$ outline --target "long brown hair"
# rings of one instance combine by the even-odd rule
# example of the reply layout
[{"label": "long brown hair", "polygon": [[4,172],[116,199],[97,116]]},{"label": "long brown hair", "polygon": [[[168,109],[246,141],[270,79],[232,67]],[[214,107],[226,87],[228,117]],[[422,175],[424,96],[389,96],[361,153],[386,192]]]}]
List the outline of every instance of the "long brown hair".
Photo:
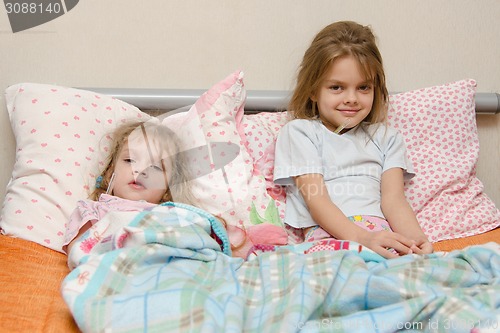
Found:
[{"label": "long brown hair", "polygon": [[310,98],[316,94],[330,67],[336,59],[346,56],[351,56],[356,59],[362,72],[368,81],[372,82],[374,86],[374,99],[371,112],[364,120],[369,123],[376,123],[385,121],[388,101],[388,94],[381,55],[376,44],[376,40],[371,28],[351,21],[340,21],[328,25],[318,33],[305,53],[298,71],[296,87],[289,103],[289,109],[292,113],[292,118],[307,119],[318,118],[318,111],[316,107],[316,103]]}]

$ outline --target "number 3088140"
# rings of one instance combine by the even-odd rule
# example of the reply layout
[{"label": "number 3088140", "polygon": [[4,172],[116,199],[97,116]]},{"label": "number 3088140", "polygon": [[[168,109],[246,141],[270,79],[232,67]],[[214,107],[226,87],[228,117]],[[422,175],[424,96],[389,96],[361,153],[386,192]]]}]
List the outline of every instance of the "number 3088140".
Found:
[{"label": "number 3088140", "polygon": [[49,13],[53,13],[57,14],[63,11],[62,5],[58,2],[50,3],[31,3],[27,2],[19,3],[10,3],[8,2],[4,4],[8,14],[36,14]]}]

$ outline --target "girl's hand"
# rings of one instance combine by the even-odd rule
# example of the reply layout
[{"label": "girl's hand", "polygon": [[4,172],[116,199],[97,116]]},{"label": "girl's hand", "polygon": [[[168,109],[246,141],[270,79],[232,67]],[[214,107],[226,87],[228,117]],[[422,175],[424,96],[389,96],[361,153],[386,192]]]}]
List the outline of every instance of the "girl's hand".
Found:
[{"label": "girl's hand", "polygon": [[[366,232],[361,235],[357,241],[359,243],[369,248],[375,252],[386,258],[396,258],[402,255],[414,253],[423,253],[425,247],[428,252],[428,247],[425,243],[419,244],[424,247],[422,248],[414,241],[398,233],[389,231],[380,231],[376,232]],[[393,249],[398,253],[396,253],[389,249]]]},{"label": "girl's hand", "polygon": [[427,239],[423,239],[425,240],[416,241],[414,246],[412,248],[413,252],[419,254],[429,254],[434,252],[433,245]]}]

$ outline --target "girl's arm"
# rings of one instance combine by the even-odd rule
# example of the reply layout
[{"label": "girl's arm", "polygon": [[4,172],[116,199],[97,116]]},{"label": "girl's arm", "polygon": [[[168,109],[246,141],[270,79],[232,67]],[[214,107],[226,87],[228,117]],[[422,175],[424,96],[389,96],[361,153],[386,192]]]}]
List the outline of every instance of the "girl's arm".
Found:
[{"label": "girl's arm", "polygon": [[433,253],[433,247],[422,230],[413,211],[406,198],[404,192],[404,185],[403,170],[400,168],[392,168],[382,173],[381,184],[381,207],[382,211],[393,231],[401,234],[413,240],[418,248],[413,248],[414,252],[419,253]]},{"label": "girl's arm", "polygon": [[84,224],[79,230],[78,234],[70,241],[66,247],[63,247],[63,250],[68,254],[70,253],[71,249],[73,246],[75,241],[79,239],[79,237],[89,229],[93,224],[93,222],[96,220],[91,220]]},{"label": "girl's arm", "polygon": [[400,234],[388,231],[370,232],[359,227],[350,221],[342,212],[331,200],[321,174],[305,174],[294,178],[296,186],[298,187],[303,198],[314,221],[335,238],[355,241],[373,250],[377,253],[387,258],[397,257],[397,255],[387,249],[392,247],[399,253],[411,253],[410,249],[415,243],[410,239]]}]

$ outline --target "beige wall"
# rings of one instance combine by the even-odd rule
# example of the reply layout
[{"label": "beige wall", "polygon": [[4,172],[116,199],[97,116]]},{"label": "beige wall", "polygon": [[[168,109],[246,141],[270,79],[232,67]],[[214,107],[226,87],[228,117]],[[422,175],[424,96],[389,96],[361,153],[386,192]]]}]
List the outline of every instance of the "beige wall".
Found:
[{"label": "beige wall", "polygon": [[[500,1],[494,0],[473,1],[467,0],[427,0],[413,1],[403,0],[355,1],[319,0],[312,1],[268,0],[241,1],[229,0],[146,0],[82,0],[73,10],[60,18],[24,32],[12,34],[4,8],[0,10],[0,91],[17,82],[36,82],[83,87],[206,88],[236,69],[244,69],[247,89],[291,89],[296,68],[305,49],[316,32],[330,22],[348,19],[372,25],[379,38],[380,48],[384,57],[390,91],[400,91],[428,86],[466,78],[476,78],[480,92],[500,92],[500,24],[498,20],[500,12]],[[500,116],[478,116],[481,144],[479,174],[486,186],[486,191],[500,207],[499,142]],[[14,140],[9,124],[2,93],[0,105],[0,200],[4,195],[4,189],[10,176],[15,154]]]}]

